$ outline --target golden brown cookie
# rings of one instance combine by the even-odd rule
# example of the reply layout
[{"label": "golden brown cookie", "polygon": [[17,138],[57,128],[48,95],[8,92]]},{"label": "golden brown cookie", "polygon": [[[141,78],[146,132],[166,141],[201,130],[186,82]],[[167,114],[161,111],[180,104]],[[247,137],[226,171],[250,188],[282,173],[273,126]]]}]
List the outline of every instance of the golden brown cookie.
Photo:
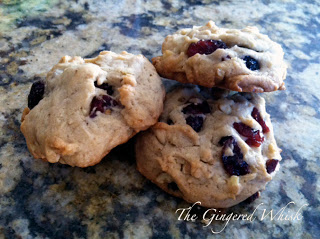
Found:
[{"label": "golden brown cookie", "polygon": [[136,144],[136,153],[137,167],[140,172],[154,183],[167,192],[175,196],[180,197],[191,203],[200,201],[202,205],[207,207],[224,208],[237,204],[264,189],[267,182],[271,180],[275,173],[279,169],[280,151],[275,141],[269,115],[265,112],[265,102],[263,98],[254,93],[238,93],[226,91],[217,91],[211,96],[207,96],[199,91],[197,87],[179,89],[167,94],[163,112],[158,123],[139,135]]},{"label": "golden brown cookie", "polygon": [[280,45],[274,42],[267,36],[260,33],[256,27],[247,27],[241,30],[233,29],[219,28],[211,20],[204,26],[197,26],[190,28],[180,30],[174,34],[167,36],[162,46],[162,55],[152,59],[154,65],[161,76],[179,81],[183,83],[190,83],[200,85],[207,87],[218,87],[240,92],[267,92],[286,89],[283,82],[286,76],[286,65],[283,59],[284,54]]},{"label": "golden brown cookie", "polygon": [[25,109],[22,117],[21,130],[25,137],[29,150],[34,157],[53,163],[59,162],[73,166],[85,167],[97,164],[113,148],[125,142],[138,132],[146,129],[157,122],[158,118],[162,111],[165,92],[160,78],[151,63],[143,55],[134,55],[124,52],[120,54],[104,51],[98,57],[91,59],[83,59],[79,57],[64,56],[59,63],[52,68],[44,82],[37,82],[33,84],[28,99],[28,108]]}]

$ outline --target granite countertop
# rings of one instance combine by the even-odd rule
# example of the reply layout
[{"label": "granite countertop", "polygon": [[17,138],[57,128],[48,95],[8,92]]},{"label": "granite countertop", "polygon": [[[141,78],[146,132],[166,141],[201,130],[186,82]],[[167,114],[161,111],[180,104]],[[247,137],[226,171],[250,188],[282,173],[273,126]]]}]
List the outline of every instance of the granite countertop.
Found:
[{"label": "granite countertop", "polygon": [[[276,3],[268,0],[258,1],[213,1],[199,0],[177,1],[172,0],[150,1],[124,0],[120,1],[86,0],[65,1],[55,0],[2,0],[0,4],[0,230],[0,238],[286,238],[319,238],[320,232],[320,160],[320,86],[319,81],[320,57],[320,1],[281,0]],[[175,211],[180,208],[187,208],[192,205],[167,194],[148,181],[137,172],[132,148],[134,139],[128,143],[117,148],[98,165],[82,169],[59,164],[51,164],[33,159],[27,149],[24,138],[20,131],[20,119],[32,81],[45,76],[46,72],[65,55],[88,57],[96,56],[101,50],[124,51],[143,54],[150,59],[159,54],[164,37],[180,28],[204,24],[211,19],[220,27],[241,28],[247,25],[256,25],[263,32],[282,45],[289,68],[286,83],[287,90],[263,94],[274,126],[276,140],[283,151],[280,171],[263,192],[259,199],[250,204],[242,203],[219,214],[251,214],[255,212],[256,219],[252,221],[235,220],[230,222],[214,220],[207,227],[199,220],[194,222],[185,220]],[[283,213],[297,216],[283,220],[267,217],[262,220],[263,209],[276,213],[287,205]],[[191,212],[200,215],[207,209],[195,207]]]}]

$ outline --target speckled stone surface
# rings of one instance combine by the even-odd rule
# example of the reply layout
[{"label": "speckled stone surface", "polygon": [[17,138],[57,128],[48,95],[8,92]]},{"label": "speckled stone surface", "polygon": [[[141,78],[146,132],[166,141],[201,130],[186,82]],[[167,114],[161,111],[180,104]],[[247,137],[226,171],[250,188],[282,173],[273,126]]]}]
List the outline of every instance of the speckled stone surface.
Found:
[{"label": "speckled stone surface", "polygon": [[[97,0],[93,1],[3,0],[0,4],[0,211],[0,238],[319,238],[320,232],[320,159],[320,84],[319,80],[320,58],[320,1],[283,0],[279,1],[214,1],[199,0],[177,1],[172,0],[152,1],[136,1],[132,0],[112,1]],[[278,144],[283,149],[281,169],[258,200],[249,205],[244,203],[221,212],[227,214],[234,213],[251,214],[259,204],[264,203],[256,212],[257,219],[253,221],[230,221],[221,233],[215,235],[211,230],[220,231],[227,222],[213,221],[207,228],[199,219],[195,222],[178,220],[179,215],[175,213],[178,208],[188,208],[190,204],[170,196],[142,177],[136,170],[132,147],[134,140],[116,149],[99,164],[86,169],[74,168],[59,164],[51,164],[33,159],[27,149],[24,138],[19,129],[21,113],[26,104],[26,98],[32,82],[39,77],[44,77],[47,71],[64,55],[96,56],[99,51],[107,49],[117,52],[124,50],[133,53],[141,53],[150,58],[160,54],[161,44],[165,36],[183,27],[205,24],[210,18],[222,27],[241,28],[247,25],[256,25],[263,32],[282,45],[289,67],[285,91],[262,94],[267,102],[267,110],[271,115]],[[306,204],[300,211],[302,219],[284,221],[268,218],[261,220],[262,209],[277,212],[291,201],[295,202],[285,213],[296,213],[299,208]],[[201,215],[205,209],[198,208],[194,211]]]}]

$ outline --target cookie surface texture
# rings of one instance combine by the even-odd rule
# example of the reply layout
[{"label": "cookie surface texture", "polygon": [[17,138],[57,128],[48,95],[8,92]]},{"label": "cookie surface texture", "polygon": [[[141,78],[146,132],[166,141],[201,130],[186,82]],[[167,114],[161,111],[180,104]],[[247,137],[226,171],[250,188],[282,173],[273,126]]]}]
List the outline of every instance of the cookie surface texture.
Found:
[{"label": "cookie surface texture", "polygon": [[241,30],[233,29],[219,28],[211,20],[204,26],[197,26],[190,28],[179,30],[175,34],[167,36],[162,46],[162,55],[152,59],[154,65],[161,76],[179,81],[183,83],[190,83],[207,87],[218,87],[240,92],[267,92],[285,89],[284,82],[287,67],[283,59],[284,52],[279,44],[273,41],[267,36],[260,33],[256,27],[247,27]]},{"label": "cookie surface texture", "polygon": [[120,144],[124,143],[138,132],[146,129],[157,122],[158,118],[162,111],[165,92],[160,78],[152,64],[143,55],[133,55],[123,51],[121,54],[105,51],[95,58],[87,59],[66,56],[62,58],[58,64],[54,66],[48,74],[45,81],[33,83],[28,100],[28,107],[24,111],[22,117],[21,130],[25,136],[28,148],[33,156],[52,163],[58,162],[74,166],[85,167],[97,164],[113,148]]},{"label": "cookie surface texture", "polygon": [[138,170],[147,178],[167,192],[175,196],[180,197],[191,203],[199,201],[203,207],[227,208],[237,204],[264,189],[266,185],[273,177],[279,168],[280,150],[277,146],[269,116],[265,110],[265,100],[257,94],[249,93],[237,93],[229,91],[215,89],[211,94],[203,94],[197,87],[177,89],[167,94],[163,112],[158,123],[139,135],[136,144],[136,157]]}]

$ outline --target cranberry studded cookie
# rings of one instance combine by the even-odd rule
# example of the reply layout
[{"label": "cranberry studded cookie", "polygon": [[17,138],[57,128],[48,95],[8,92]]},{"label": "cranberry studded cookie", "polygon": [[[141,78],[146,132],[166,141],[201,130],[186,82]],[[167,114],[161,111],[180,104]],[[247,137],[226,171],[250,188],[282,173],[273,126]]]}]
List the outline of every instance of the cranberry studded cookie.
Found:
[{"label": "cranberry studded cookie", "polygon": [[167,36],[162,46],[162,51],[163,55],[153,58],[153,63],[161,76],[179,81],[183,83],[190,83],[200,85],[207,87],[218,87],[232,90],[240,92],[267,92],[285,89],[283,81],[286,75],[286,65],[283,59],[284,54],[280,45],[270,40],[268,36],[261,34],[256,27],[247,27],[241,30],[233,29],[219,28],[210,20],[206,25],[200,27],[196,26],[191,29],[182,29],[172,35]]},{"label": "cranberry studded cookie", "polygon": [[97,164],[112,149],[118,145],[124,143],[138,132],[146,129],[157,122],[158,118],[162,111],[165,92],[161,80],[152,64],[142,55],[134,55],[124,52],[120,54],[104,51],[98,57],[91,59],[83,59],[79,57],[64,56],[59,63],[52,68],[44,82],[36,82],[32,85],[28,100],[28,107],[23,111],[21,130],[25,137],[29,150],[34,157],[53,163],[59,162],[73,166],[85,167]]},{"label": "cranberry studded cookie", "polygon": [[202,205],[207,207],[224,208],[233,206],[248,198],[252,199],[258,195],[279,168],[279,161],[281,160],[280,151],[275,141],[269,115],[265,112],[265,100],[254,93],[237,93],[223,90],[216,92],[210,98],[201,92],[195,87],[179,89],[168,94],[165,102],[164,111],[160,117],[160,121],[138,137],[136,145],[136,152],[137,168],[142,174],[167,192],[175,196],[180,197],[191,203],[200,201]]}]

